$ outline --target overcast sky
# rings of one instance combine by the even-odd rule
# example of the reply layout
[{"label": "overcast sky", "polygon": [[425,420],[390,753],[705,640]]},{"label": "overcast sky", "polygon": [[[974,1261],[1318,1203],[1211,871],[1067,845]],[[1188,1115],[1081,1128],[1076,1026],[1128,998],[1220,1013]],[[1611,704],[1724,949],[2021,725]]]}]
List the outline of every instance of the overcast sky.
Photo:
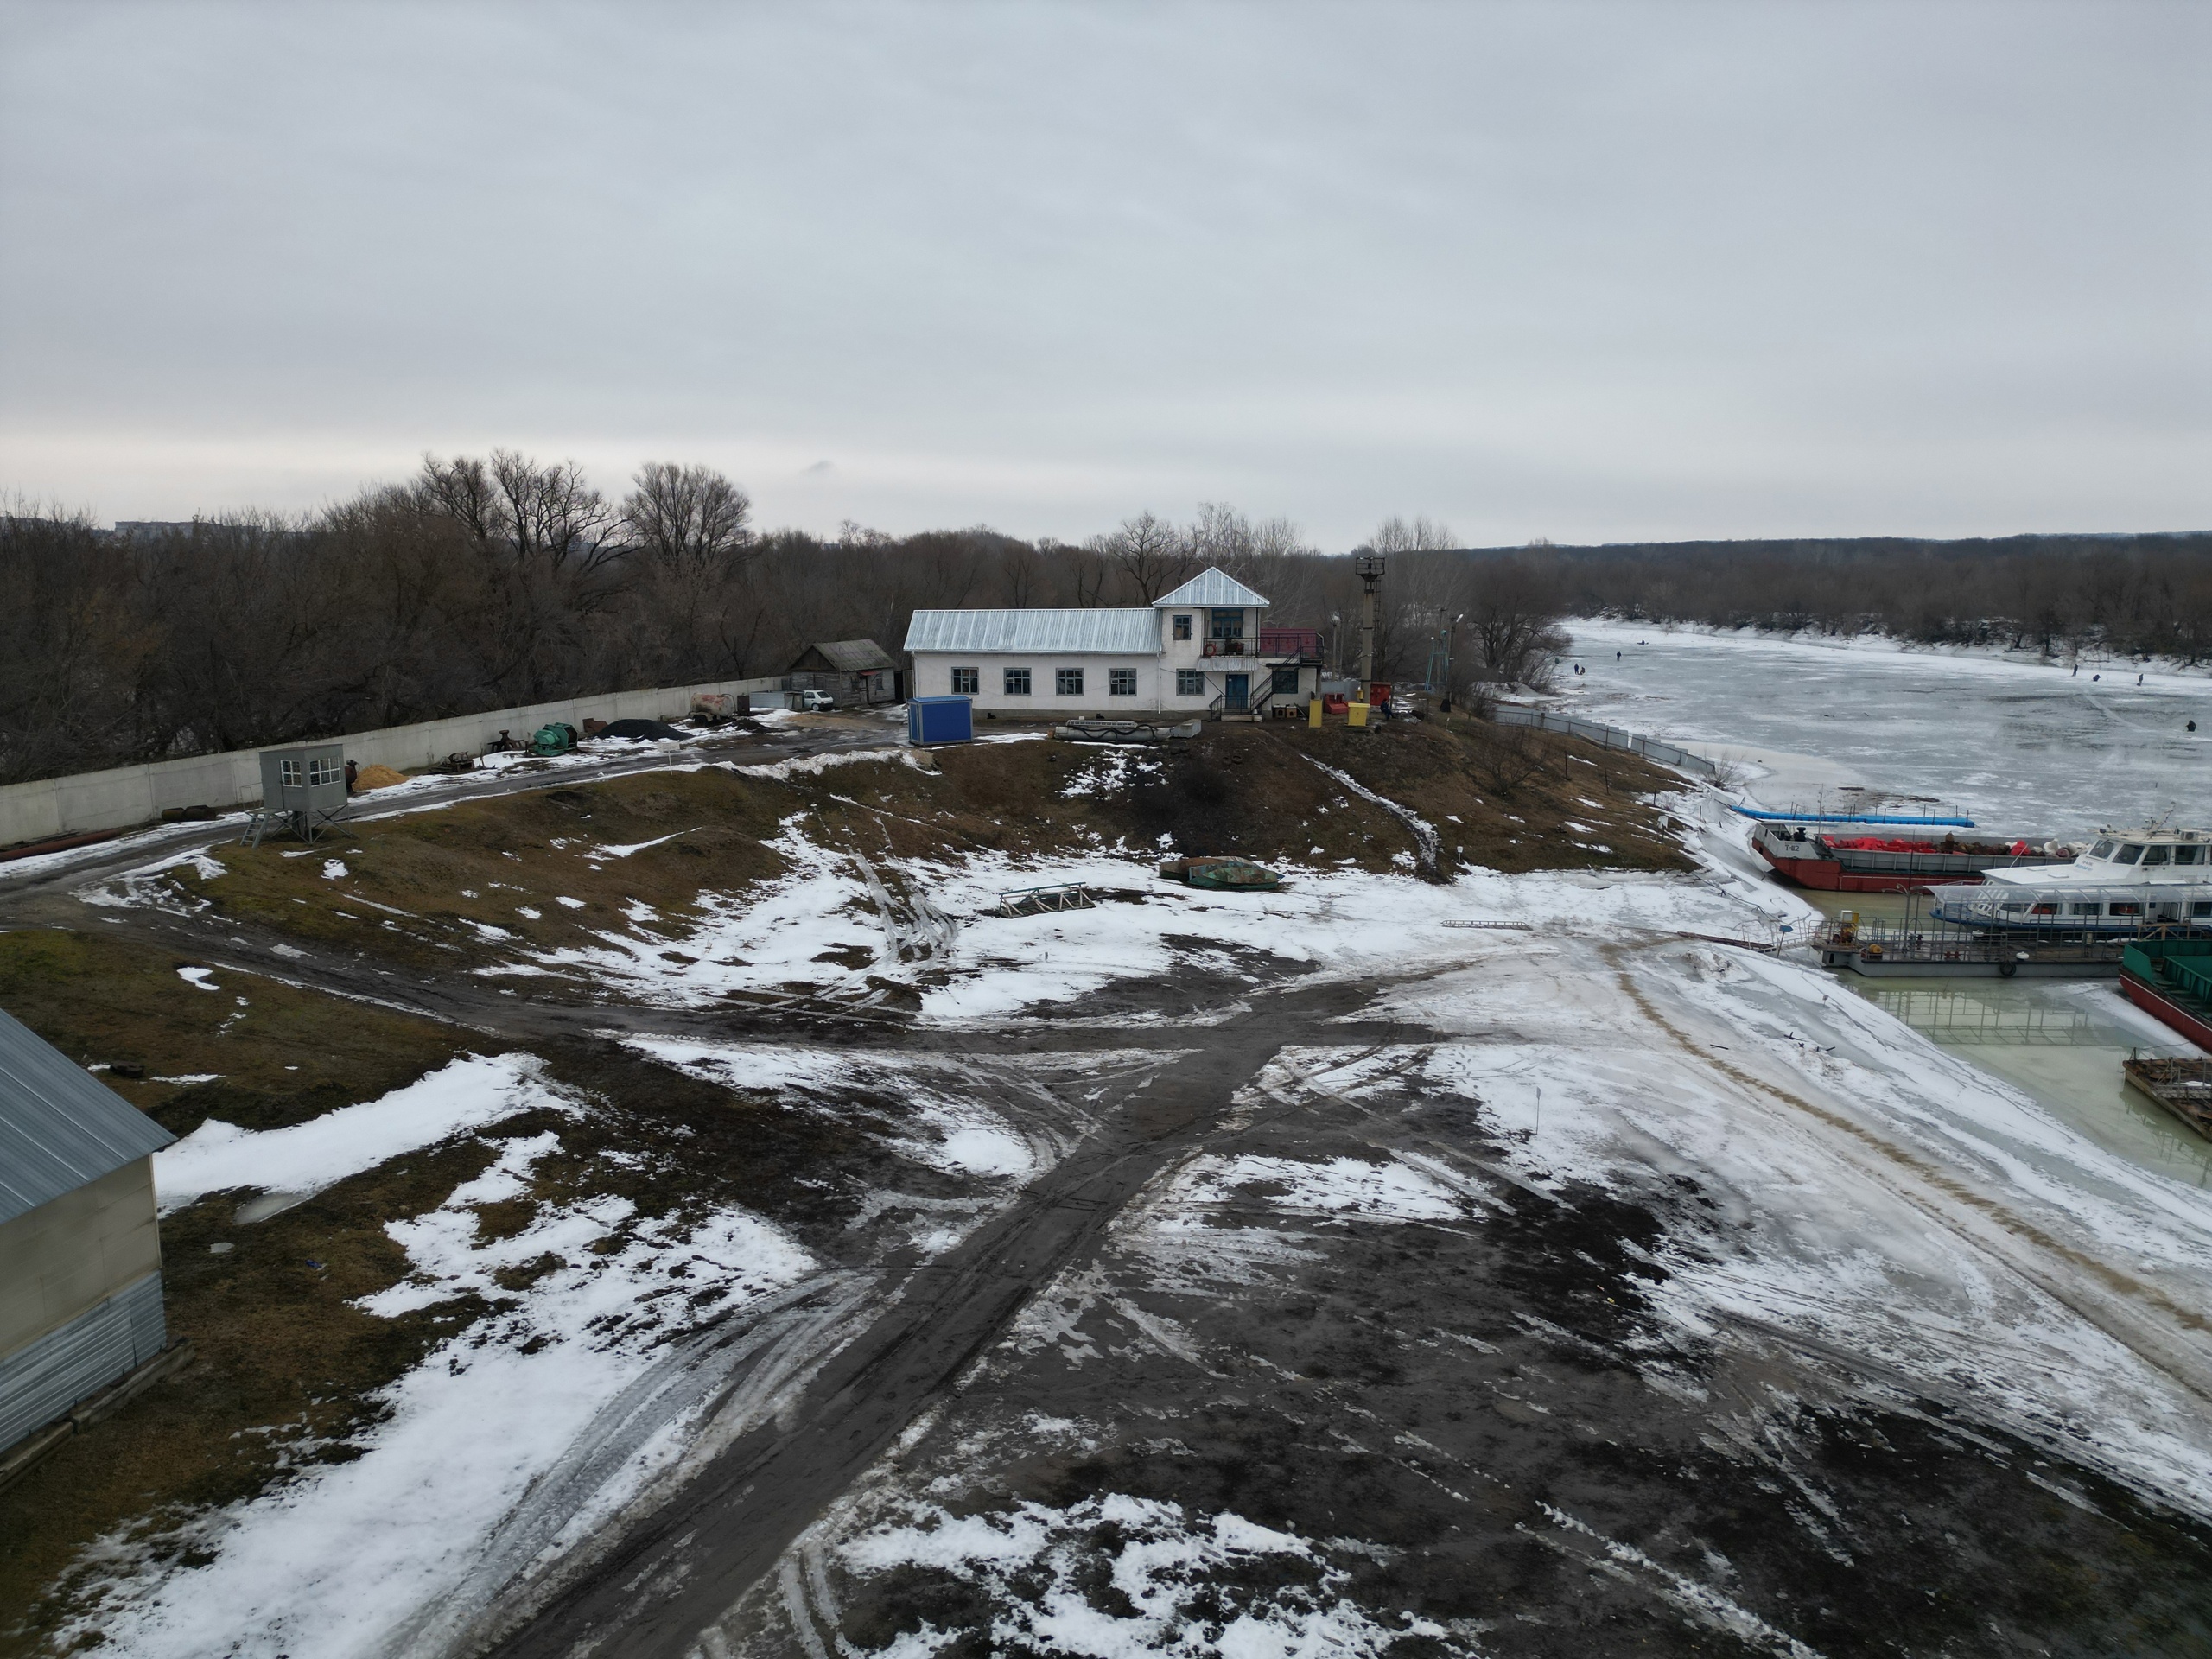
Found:
[{"label": "overcast sky", "polygon": [[305,509],[411,470],[424,450],[573,455],[615,488],[646,458],[710,462],[747,485],[766,524],[993,526],[1076,540],[1143,507],[1182,518],[1203,499],[1294,518],[1325,548],[1348,547],[1388,512],[1442,517],[1467,541],[2212,527],[2212,3],[1808,4],[769,6],[0,3],[0,488],[121,518],[172,518],[249,505]]}]

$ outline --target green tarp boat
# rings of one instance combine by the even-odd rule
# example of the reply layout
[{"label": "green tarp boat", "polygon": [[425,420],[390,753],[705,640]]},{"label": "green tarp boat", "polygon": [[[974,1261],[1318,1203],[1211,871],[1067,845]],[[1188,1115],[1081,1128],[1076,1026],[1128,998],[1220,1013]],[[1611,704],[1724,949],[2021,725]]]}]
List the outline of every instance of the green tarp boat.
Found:
[{"label": "green tarp boat", "polygon": [[1162,863],[1159,872],[1163,877],[1182,880],[1192,887],[1212,890],[1234,891],[1267,891],[1280,887],[1282,878],[1276,872],[1244,859],[1222,856],[1179,859]]}]

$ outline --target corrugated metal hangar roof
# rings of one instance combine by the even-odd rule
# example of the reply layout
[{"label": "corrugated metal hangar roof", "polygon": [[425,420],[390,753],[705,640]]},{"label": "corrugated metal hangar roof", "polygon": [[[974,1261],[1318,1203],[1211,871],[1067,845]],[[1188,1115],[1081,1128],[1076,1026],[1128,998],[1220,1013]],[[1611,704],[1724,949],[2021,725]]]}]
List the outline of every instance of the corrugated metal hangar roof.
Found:
[{"label": "corrugated metal hangar roof", "polygon": [[1041,654],[1122,653],[1157,654],[1160,648],[1159,621],[1150,609],[1027,609],[919,610],[913,612],[904,648],[909,652],[1023,652]]},{"label": "corrugated metal hangar roof", "polygon": [[171,1143],[173,1136],[16,1020],[0,1011],[0,1223],[14,1218]]}]

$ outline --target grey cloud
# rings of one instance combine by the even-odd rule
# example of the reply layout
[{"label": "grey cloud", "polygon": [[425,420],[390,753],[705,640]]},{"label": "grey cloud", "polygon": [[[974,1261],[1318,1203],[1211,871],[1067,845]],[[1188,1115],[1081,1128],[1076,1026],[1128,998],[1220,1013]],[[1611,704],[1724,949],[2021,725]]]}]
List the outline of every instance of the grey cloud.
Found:
[{"label": "grey cloud", "polygon": [[302,506],[439,452],[505,444],[582,459],[612,484],[647,455],[712,461],[748,481],[767,523],[973,524],[1074,537],[1137,508],[1232,499],[1345,545],[1386,511],[1432,512],[1480,538],[2203,525],[2212,393],[2204,70],[2212,13],[2192,5],[779,8],[121,5],[94,3],[0,10],[0,482],[148,518],[248,501]]}]

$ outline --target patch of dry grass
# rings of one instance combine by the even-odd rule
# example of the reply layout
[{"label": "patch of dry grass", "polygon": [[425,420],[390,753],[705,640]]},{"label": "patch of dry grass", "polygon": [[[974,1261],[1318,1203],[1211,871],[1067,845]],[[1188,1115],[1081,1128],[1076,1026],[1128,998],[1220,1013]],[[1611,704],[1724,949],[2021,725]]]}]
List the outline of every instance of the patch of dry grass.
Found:
[{"label": "patch of dry grass", "polygon": [[[211,974],[212,992],[188,982],[176,971],[193,961],[158,949],[56,928],[0,932],[0,1005],[73,1059],[86,1065],[143,1068],[143,1079],[104,1073],[103,1081],[175,1134],[188,1134],[210,1116],[255,1130],[280,1127],[400,1088],[450,1060],[466,1046],[461,1034],[431,1022],[246,976]],[[214,1081],[196,1084],[162,1080],[213,1075]]]},{"label": "patch of dry grass", "polygon": [[1208,726],[1197,740],[1154,751],[1114,751],[1051,741],[979,744],[938,750],[934,772],[889,759],[848,762],[785,779],[716,766],[571,785],[364,824],[305,856],[277,843],[217,849],[226,873],[204,878],[181,868],[169,879],[224,916],[428,974],[454,973],[624,935],[663,945],[716,895],[735,895],[786,872],[786,861],[770,843],[790,822],[815,845],[877,857],[940,859],[976,850],[1047,858],[1120,848],[1138,860],[1162,852],[1242,855],[1292,868],[1397,868],[1414,845],[1406,826],[1310,763],[1319,760],[1427,819],[1440,832],[1442,874],[1471,864],[1510,871],[1567,868],[1687,868],[1686,860],[1649,798],[1681,785],[1649,762],[1556,734],[1464,721],[1394,722],[1364,732],[1283,723]]}]

